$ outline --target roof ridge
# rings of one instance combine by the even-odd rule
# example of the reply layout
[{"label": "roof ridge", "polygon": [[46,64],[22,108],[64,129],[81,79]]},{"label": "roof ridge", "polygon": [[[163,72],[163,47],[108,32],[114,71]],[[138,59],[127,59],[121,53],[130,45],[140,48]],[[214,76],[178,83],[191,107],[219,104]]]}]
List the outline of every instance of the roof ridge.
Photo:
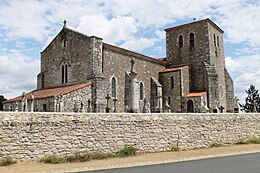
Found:
[{"label": "roof ridge", "polygon": [[165,61],[161,60],[161,58],[155,58],[141,53],[130,50],[126,48],[122,48],[122,47],[107,43],[103,42],[104,47],[105,46],[108,46],[109,48],[109,46],[114,48],[117,49],[123,50],[128,52],[131,53],[141,56],[146,57],[144,58],[149,58],[149,60],[151,60],[155,61],[159,63],[163,63],[165,66]]}]

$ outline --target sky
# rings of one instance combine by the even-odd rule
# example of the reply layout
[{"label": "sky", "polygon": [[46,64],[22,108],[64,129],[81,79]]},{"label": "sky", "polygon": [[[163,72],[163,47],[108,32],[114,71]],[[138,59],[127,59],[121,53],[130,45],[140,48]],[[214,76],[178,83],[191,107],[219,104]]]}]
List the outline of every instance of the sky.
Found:
[{"label": "sky", "polygon": [[62,28],[64,20],[67,20],[68,27],[91,36],[94,35],[103,38],[105,42],[135,51],[152,57],[159,58],[166,56],[165,42],[165,34],[164,29],[193,21],[193,17],[199,20],[209,18],[225,31],[224,36],[226,67],[233,78],[235,89],[235,94],[243,103],[246,96],[245,90],[248,89],[250,84],[254,84],[260,91],[260,0],[152,0],[0,0],[0,95],[4,95],[8,99],[20,95],[25,91],[26,92],[36,89],[36,77],[40,70],[40,53],[58,33]]}]

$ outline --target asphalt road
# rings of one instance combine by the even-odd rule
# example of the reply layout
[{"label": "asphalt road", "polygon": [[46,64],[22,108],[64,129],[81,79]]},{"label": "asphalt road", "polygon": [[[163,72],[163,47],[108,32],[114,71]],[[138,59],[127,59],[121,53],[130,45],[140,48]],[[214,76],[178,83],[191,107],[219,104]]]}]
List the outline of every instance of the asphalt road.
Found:
[{"label": "asphalt road", "polygon": [[248,154],[232,156],[221,157],[206,159],[180,162],[163,164],[135,167],[127,168],[123,168],[104,170],[81,172],[78,173],[260,173],[260,153],[255,153],[253,154]]}]

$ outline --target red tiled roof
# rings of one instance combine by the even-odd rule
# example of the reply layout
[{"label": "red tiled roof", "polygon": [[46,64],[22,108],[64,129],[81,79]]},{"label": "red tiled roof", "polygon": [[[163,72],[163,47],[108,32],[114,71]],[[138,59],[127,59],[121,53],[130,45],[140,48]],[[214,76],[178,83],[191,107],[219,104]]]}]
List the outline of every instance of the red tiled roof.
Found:
[{"label": "red tiled roof", "polygon": [[168,69],[165,69],[158,72],[162,73],[171,72],[181,70],[185,68],[188,68],[188,66],[179,66],[181,67],[176,67]]},{"label": "red tiled roof", "polygon": [[202,96],[206,94],[206,92],[193,92],[188,94],[184,97],[197,97]]},{"label": "red tiled roof", "polygon": [[[31,95],[32,93],[33,95],[35,100],[36,99],[48,98],[65,94],[67,94],[76,90],[81,89],[85,87],[89,86],[92,84],[89,82],[86,83],[78,84],[74,85],[58,87],[42,89],[38,90],[35,90],[31,92],[26,93],[25,96],[26,99],[30,99]],[[2,103],[8,103],[12,102],[21,101],[22,100],[22,96],[19,96],[12,99],[10,99]]]}]

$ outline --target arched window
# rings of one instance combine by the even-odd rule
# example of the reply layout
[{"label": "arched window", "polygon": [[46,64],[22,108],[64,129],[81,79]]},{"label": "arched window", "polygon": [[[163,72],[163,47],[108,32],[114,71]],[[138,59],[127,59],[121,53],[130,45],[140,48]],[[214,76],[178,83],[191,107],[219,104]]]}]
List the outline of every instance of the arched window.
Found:
[{"label": "arched window", "polygon": [[63,62],[61,70],[62,70],[62,83],[67,83],[68,79],[68,65],[64,62]]},{"label": "arched window", "polygon": [[192,100],[188,100],[187,105],[187,112],[192,113],[194,112],[194,108],[193,101]]},{"label": "arched window", "polygon": [[190,46],[194,46],[194,33],[190,33],[189,38]]},{"label": "arched window", "polygon": [[144,100],[144,86],[142,82],[140,84],[140,100]]},{"label": "arched window", "polygon": [[179,48],[183,47],[183,36],[181,34],[179,37]]},{"label": "arched window", "polygon": [[216,35],[215,34],[213,35],[214,39],[214,46],[216,46]]},{"label": "arched window", "polygon": [[116,97],[116,78],[114,77],[112,77],[111,84],[111,95],[112,97]]}]

